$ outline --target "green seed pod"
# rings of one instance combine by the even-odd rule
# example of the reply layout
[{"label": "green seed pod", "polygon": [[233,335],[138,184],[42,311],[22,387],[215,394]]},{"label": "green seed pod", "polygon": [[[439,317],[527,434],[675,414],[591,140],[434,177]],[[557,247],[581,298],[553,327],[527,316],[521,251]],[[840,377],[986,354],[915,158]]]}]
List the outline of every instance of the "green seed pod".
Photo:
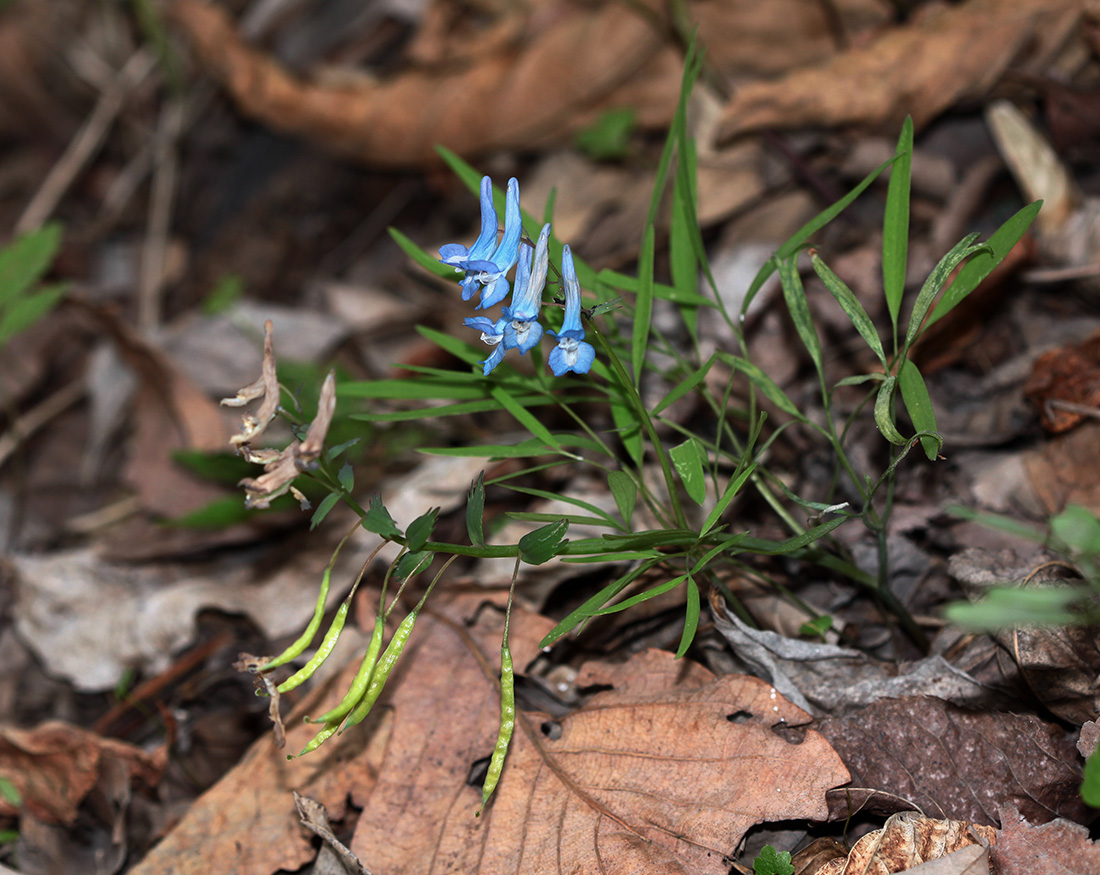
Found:
[{"label": "green seed pod", "polygon": [[505,759],[514,730],[516,717],[514,672],[512,657],[506,644],[501,647],[501,717],[498,738],[493,750],[483,786],[483,803],[477,814],[480,815],[499,782]]}]

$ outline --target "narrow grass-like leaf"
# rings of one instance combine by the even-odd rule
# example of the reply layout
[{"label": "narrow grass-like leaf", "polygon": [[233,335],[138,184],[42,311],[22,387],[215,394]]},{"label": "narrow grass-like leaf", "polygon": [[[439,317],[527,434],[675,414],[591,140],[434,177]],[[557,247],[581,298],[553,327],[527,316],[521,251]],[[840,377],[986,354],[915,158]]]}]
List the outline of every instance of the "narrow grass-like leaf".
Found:
[{"label": "narrow grass-like leaf", "polygon": [[1091,595],[1093,590],[1084,586],[1061,587],[995,587],[988,590],[977,603],[958,602],[947,606],[944,613],[949,622],[972,629],[989,630],[1001,630],[1018,626],[1061,626],[1081,623],[1083,616],[1072,609],[1074,603]]},{"label": "narrow grass-like leaf", "polygon": [[844,311],[857,331],[882,363],[884,369],[888,367],[886,356],[876,327],[852,291],[815,253],[811,258],[812,266],[819,277]]},{"label": "narrow grass-like leaf", "polygon": [[777,269],[780,261],[797,252],[808,238],[830,222],[845,209],[888,167],[896,160],[896,156],[884,162],[872,171],[842,198],[821,212],[805,224],[780,246],[775,255],[762,266],[749,286],[741,307],[741,315],[745,313],[758,292]]},{"label": "narrow grass-like leaf", "polygon": [[[716,307],[715,303],[709,299],[694,292],[689,295],[675,287],[657,282],[653,282],[654,298],[669,301],[673,303],[697,306]],[[597,282],[604,284],[616,290],[637,294],[640,287],[640,279],[605,268],[597,276]]]},{"label": "narrow grass-like leaf", "polygon": [[[359,421],[370,422],[391,422],[415,420],[479,413],[498,410],[500,406],[496,399],[487,398],[478,400],[467,401],[444,405],[383,413],[350,414],[349,418]],[[554,399],[541,395],[530,395],[517,397],[513,396],[518,403],[525,407],[545,406],[554,403]],[[597,400],[595,399],[569,399],[573,400]]]},{"label": "narrow grass-like leaf", "polygon": [[746,536],[739,536],[734,545],[739,552],[748,552],[763,555],[785,555],[798,551],[819,540],[852,518],[847,515],[839,515],[828,521],[820,524],[799,535],[793,536],[783,541],[774,541]]},{"label": "narrow grass-like leaf", "polygon": [[326,496],[318,506],[311,519],[310,526],[311,531],[317,527],[325,518],[332,509],[339,502],[341,497],[339,493],[334,492]]},{"label": "narrow grass-like leaf", "polygon": [[669,455],[689,497],[697,504],[702,504],[706,494],[706,481],[704,467],[707,460],[701,443],[696,438],[692,437],[669,450]]},{"label": "narrow grass-like leaf", "polygon": [[639,386],[650,333],[653,299],[653,280],[655,237],[655,227],[648,223],[644,232],[638,264],[640,282],[635,302],[631,344],[631,362],[635,386]]},{"label": "narrow grass-like leaf", "polygon": [[654,557],[653,559],[643,562],[606,586],[575,609],[553,628],[540,642],[540,647],[544,648],[549,646],[571,631],[579,624],[608,602],[635,580],[659,562],[664,557]]},{"label": "narrow grass-like leaf", "polygon": [[667,407],[690,392],[706,377],[717,358],[717,354],[712,354],[702,365],[668,392],[653,410],[653,415],[656,416]]},{"label": "narrow grass-like leaf", "polygon": [[470,364],[479,363],[483,358],[484,344],[480,348],[449,333],[443,332],[421,325],[417,325],[416,329],[419,334],[434,343],[445,351]]},{"label": "narrow grass-like leaf", "polygon": [[466,520],[468,534],[472,545],[477,546],[484,546],[485,542],[484,535],[484,526],[483,522],[485,501],[484,472],[483,470],[471,486],[467,499]]},{"label": "narrow grass-like leaf", "polygon": [[[934,410],[928,390],[917,366],[910,359],[903,359],[899,370],[898,385],[904,403],[917,432],[937,432],[937,428]],[[929,460],[936,461],[942,441],[930,436],[922,436],[921,441],[922,447]]]},{"label": "narrow grass-like leaf", "polygon": [[23,234],[0,251],[0,306],[6,305],[22,296],[46,274],[60,246],[63,228],[57,223],[49,223],[36,230]]},{"label": "narrow grass-like leaf", "polygon": [[562,449],[557,439],[536,417],[514,399],[511,394],[499,386],[494,386],[491,391],[492,395],[500,404],[507,411],[535,437],[555,449]]},{"label": "narrow grass-like leaf", "polygon": [[1043,201],[1035,201],[1020,210],[991,235],[986,244],[989,248],[989,252],[976,254],[959,272],[932,312],[925,327],[930,326],[944,316],[976,288],[1008,254],[1031,225],[1042,206]]},{"label": "narrow grass-like leaf", "polygon": [[[550,513],[508,511],[507,516],[511,519],[529,522],[549,523],[563,520],[572,525],[582,525],[602,527],[610,526],[606,518],[601,517],[576,514]],[[619,525],[614,523],[615,528],[622,529]]]},{"label": "narrow grass-like leaf", "polygon": [[623,471],[611,471],[608,475],[608,485],[624,523],[629,531],[631,518],[636,504],[637,494],[637,487],[633,479]]},{"label": "narrow grass-like leaf", "polygon": [[913,122],[911,116],[906,117],[897,145],[889,182],[885,207],[883,230],[883,286],[886,301],[896,339],[898,316],[905,286],[910,213],[911,168],[913,145]]},{"label": "narrow grass-like leaf", "polygon": [[914,303],[901,352],[902,356],[906,353],[915,339],[934,300],[947,283],[951,274],[960,263],[981,250],[987,248],[986,244],[974,244],[979,235],[975,233],[966,236],[946,254],[941,259],[925,281]]},{"label": "narrow grass-like leaf", "polygon": [[[662,559],[666,558],[664,554],[657,550],[652,549],[641,551],[621,551],[599,552],[592,555],[563,555],[561,558],[563,562],[578,564],[633,562],[657,558]],[[570,541],[571,548],[580,541]]]},{"label": "narrow grass-like leaf", "polygon": [[896,445],[903,445],[907,442],[898,430],[893,420],[893,398],[897,382],[897,377],[891,374],[881,385],[878,392],[874,408],[874,420],[879,430],[888,441]]},{"label": "narrow grass-like leaf", "polygon": [[646,225],[655,225],[662,195],[676,146],[684,136],[686,129],[686,113],[691,92],[702,68],[702,63],[693,39],[688,45],[684,60],[679,99],[657,168]]},{"label": "narrow grass-like leaf", "polygon": [[448,381],[433,379],[397,379],[358,381],[339,383],[337,391],[340,398],[368,398],[398,400],[407,400],[444,399],[453,400],[484,399],[488,390],[488,384],[479,379],[463,380],[459,377]]},{"label": "narrow grass-like leaf", "polygon": [[597,616],[606,615],[623,611],[670,591],[681,585],[688,575],[683,574],[643,592],[626,599],[614,605],[606,606],[592,612],[591,616]]},{"label": "narrow grass-like leaf", "polygon": [[[693,238],[693,227],[697,227],[698,220],[693,208],[682,167],[685,157],[682,150],[677,150],[678,166],[672,190],[672,211],[669,238],[670,270],[674,286],[681,295],[687,296],[697,293],[698,264]],[[696,308],[680,306],[679,310],[691,335],[696,336],[698,314]]]},{"label": "narrow grass-like leaf", "polygon": [[611,395],[609,399],[609,404],[618,436],[634,465],[641,465],[644,455],[644,449],[641,431],[642,427],[632,406],[617,395]]},{"label": "narrow grass-like leaf", "polygon": [[807,299],[797,267],[798,253],[797,251],[779,261],[779,274],[785,301],[796,329],[813,362],[818,373],[823,375],[823,363],[821,346],[809,307]]},{"label": "narrow grass-like leaf", "polygon": [[687,581],[686,595],[687,599],[685,615],[685,625],[679,646],[675,655],[677,659],[682,658],[687,652],[695,637],[699,624],[701,602],[699,589],[693,578],[689,575]]},{"label": "narrow grass-like leaf", "polygon": [[417,448],[417,452],[427,455],[461,457],[506,458],[528,458],[562,452],[564,448],[573,447],[602,451],[597,443],[582,435],[561,434],[555,436],[555,445],[550,445],[538,438],[532,438],[513,445],[476,445],[457,447],[437,447]]},{"label": "narrow grass-like leaf", "polygon": [[464,278],[464,271],[457,269],[452,265],[444,264],[437,258],[429,254],[408,237],[396,228],[390,227],[387,232],[405,254],[419,266],[436,276],[448,280],[453,280],[456,284],[456,292],[458,282]]},{"label": "narrow grass-like leaf", "polygon": [[732,501],[739,493],[748,479],[755,471],[758,464],[754,462],[748,466],[735,477],[731,478],[718,502],[708,515],[700,531],[700,537],[704,536],[712,530]]},{"label": "narrow grass-like leaf", "polygon": [[721,361],[747,376],[760,390],[762,394],[782,411],[800,420],[805,420],[804,416],[798,408],[775,382],[757,366],[743,358],[719,351],[717,355]]},{"label": "narrow grass-like leaf", "polygon": [[525,487],[510,485],[506,487],[515,492],[541,498],[548,501],[559,501],[587,511],[602,520],[602,523],[609,524],[618,528],[618,523],[610,513],[599,506],[575,497],[530,487]]}]

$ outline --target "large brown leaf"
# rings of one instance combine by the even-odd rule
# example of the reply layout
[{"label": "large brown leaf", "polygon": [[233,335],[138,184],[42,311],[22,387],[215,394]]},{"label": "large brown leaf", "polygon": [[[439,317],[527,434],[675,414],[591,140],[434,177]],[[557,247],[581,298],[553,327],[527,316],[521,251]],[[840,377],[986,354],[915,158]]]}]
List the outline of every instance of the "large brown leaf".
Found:
[{"label": "large brown leaf", "polygon": [[[748,827],[769,820],[824,817],[824,792],[847,777],[840,760],[817,732],[802,729],[809,717],[758,679],[739,676],[715,677],[704,669],[655,650],[640,654],[623,665],[591,664],[581,671],[580,684],[613,686],[557,725],[544,724],[548,737],[534,714],[521,721],[496,797],[482,818],[473,817],[481,800],[476,788],[462,785],[471,761],[489,753],[497,719],[495,702],[477,691],[485,684],[472,672],[461,672],[453,660],[452,632],[437,630],[420,656],[427,659],[430,647],[437,668],[431,696],[422,683],[408,684],[395,694],[395,725],[379,781],[360,801],[371,816],[361,819],[351,848],[378,875],[402,873],[508,873],[727,872],[725,856],[732,853]],[[456,705],[443,712],[439,702],[451,698]]]},{"label": "large brown leaf", "polygon": [[919,127],[955,103],[984,94],[1025,49],[1039,58],[1065,37],[1079,19],[1083,5],[1082,0],[972,0],[963,4],[935,6],[908,24],[885,32],[877,41],[851,49],[820,66],[802,68],[774,81],[750,83],[737,92],[722,114],[723,136],[730,137],[746,131],[772,127],[897,124],[908,113]]},{"label": "large brown leaf", "polygon": [[[993,712],[969,712],[932,697],[914,697],[882,701],[847,717],[823,719],[820,724],[821,733],[830,740],[853,774],[853,787],[882,791],[907,799],[931,816],[996,826],[999,808],[1014,803],[1031,821],[1046,821],[1059,814],[1077,820],[1087,811],[1078,794],[1081,777],[1080,761],[1073,743],[1063,729],[1030,716]],[[863,791],[841,789],[830,796],[836,817],[845,818],[849,804],[858,804]]]}]

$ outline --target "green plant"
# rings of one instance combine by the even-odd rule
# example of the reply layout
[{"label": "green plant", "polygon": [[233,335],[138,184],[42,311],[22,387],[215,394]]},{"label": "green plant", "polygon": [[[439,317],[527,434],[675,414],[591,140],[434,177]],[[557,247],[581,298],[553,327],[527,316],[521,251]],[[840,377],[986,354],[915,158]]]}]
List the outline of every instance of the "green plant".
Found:
[{"label": "green plant", "polygon": [[755,859],[753,863],[753,870],[756,875],[794,875],[795,869],[791,862],[791,854],[787,852],[777,852],[773,846],[765,845]]},{"label": "green plant", "polygon": [[62,229],[58,223],[51,223],[20,236],[0,251],[0,348],[14,336],[30,327],[46,316],[58,303],[67,291],[67,284],[40,285],[41,281],[52,265],[61,243]]},{"label": "green plant", "polygon": [[[376,495],[364,509],[353,494],[351,471],[335,471],[333,454],[307,435],[310,456],[291,473],[303,471],[330,492],[313,515],[314,526],[341,500],[356,512],[364,528],[403,547],[391,573],[402,581],[427,568],[436,556],[514,557],[513,593],[523,567],[549,561],[626,563],[627,569],[565,617],[542,641],[547,647],[591,618],[626,608],[680,587],[687,607],[677,656],[687,653],[700,621],[701,585],[714,585],[744,619],[752,620],[718,578],[723,568],[744,566],[746,556],[787,555],[848,577],[888,608],[917,642],[924,636],[889,589],[886,535],[898,466],[915,445],[936,460],[941,443],[929,394],[909,351],[925,330],[959,303],[1001,261],[1034,219],[1040,204],[1029,204],[981,244],[971,234],[945,254],[915,297],[907,323],[899,324],[906,272],[912,122],[904,124],[895,155],[781,245],[752,281],[739,313],[728,313],[710,270],[698,218],[695,147],[687,132],[686,103],[702,63],[692,48],[687,54],[680,101],[658,167],[635,276],[590,268],[552,235],[552,203],[540,221],[518,209],[518,186],[510,182],[507,195],[454,154],[440,148],[441,157],[482,201],[483,231],[472,247],[448,243],[437,260],[395,229],[391,236],[414,261],[439,277],[461,280],[464,300],[483,286],[483,307],[503,301],[502,279],[519,256],[513,300],[498,320],[478,316],[466,321],[495,347],[488,358],[467,340],[425,327],[419,333],[467,366],[461,369],[406,365],[407,377],[339,384],[340,398],[425,402],[422,407],[354,415],[355,420],[378,424],[504,411],[531,436],[518,440],[420,449],[429,454],[525,460],[526,465],[472,486],[467,509],[468,544],[431,540],[437,513],[431,510],[401,530]],[[857,298],[812,249],[808,261],[874,355],[879,368],[830,384],[798,263],[808,240],[865,191],[886,168],[892,168],[883,223],[883,289],[891,322],[887,346]],[[742,328],[744,312],[768,279],[777,273],[788,312],[817,375],[823,415],[810,416],[749,358]],[[796,496],[763,463],[769,447],[791,428],[803,429],[828,446],[837,472],[824,496]],[[510,517],[540,525],[515,544],[487,544],[484,534],[485,492],[487,488],[508,489],[521,496],[558,500],[572,507],[566,514],[512,512]],[[423,598],[399,629],[376,665],[367,664],[338,714],[330,712],[313,746],[365,715],[400,652]],[[528,485],[531,478],[560,466],[588,465],[604,479],[616,510]],[[876,477],[858,470],[845,441],[852,423],[866,405],[888,445],[887,460]],[[858,519],[878,540],[878,575],[869,574],[826,545],[830,532]],[[749,489],[759,495],[790,534],[770,540],[730,526],[733,500]],[[713,417],[704,429],[689,429],[666,415],[669,406],[693,393]],[[703,312],[725,324],[734,350],[703,355],[697,325]],[[657,279],[654,266],[660,207],[671,182],[668,235],[670,283]],[[652,320],[657,300],[674,305],[690,349],[662,334]],[[493,751],[502,760],[508,739],[510,670],[505,639],[502,663],[502,730]],[[541,366],[542,318],[554,325],[559,344],[549,361],[556,375],[573,369],[571,378],[550,377]],[[833,401],[839,387],[862,387],[866,398],[845,418]],[[658,568],[667,582],[628,596],[627,589]],[[566,536],[573,525],[598,526],[601,535],[570,540]],[[520,369],[503,352],[531,353],[534,371]],[[761,399],[768,401],[780,421],[766,434]],[[819,635],[829,620],[807,611],[808,628]],[[835,500],[841,477],[857,503]],[[506,209],[505,236],[497,243],[496,214]],[[550,301],[542,301],[547,269],[560,264],[550,281]],[[915,428],[906,436],[898,408],[903,406]],[[740,385],[748,397],[742,408],[730,402]],[[701,273],[710,294],[696,288]],[[580,288],[591,296],[581,307]]]}]

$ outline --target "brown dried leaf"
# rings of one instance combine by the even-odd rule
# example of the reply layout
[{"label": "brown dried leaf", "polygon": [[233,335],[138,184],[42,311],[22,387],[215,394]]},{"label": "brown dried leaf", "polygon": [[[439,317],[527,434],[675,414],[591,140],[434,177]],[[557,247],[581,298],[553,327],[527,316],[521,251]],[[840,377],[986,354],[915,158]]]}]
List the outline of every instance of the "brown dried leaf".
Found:
[{"label": "brown dried leaf", "polygon": [[1053,433],[1064,432],[1082,422],[1090,411],[1094,415],[1100,413],[1100,330],[1080,344],[1063,347],[1043,354],[1036,360],[1031,374],[1024,387],[1024,394],[1040,411],[1044,428]]},{"label": "brown dried leaf", "polygon": [[[725,861],[749,826],[768,820],[824,816],[824,791],[844,778],[845,769],[818,733],[803,728],[808,717],[756,678],[733,676],[715,678],[703,668],[651,650],[620,665],[590,663],[578,679],[582,685],[614,685],[560,722],[560,730],[521,719],[496,797],[482,818],[474,819],[480,794],[457,781],[472,760],[489,753],[497,718],[492,700],[476,715],[455,707],[447,716],[413,689],[398,691],[395,730],[379,782],[361,804],[379,816],[361,819],[351,849],[380,872],[530,873],[553,870],[580,873],[640,871],[726,873]],[[439,750],[439,734],[452,732],[456,720],[462,724],[453,753]],[[438,671],[438,685],[463,702],[451,671]]]},{"label": "brown dried leaf", "polygon": [[1083,4],[1080,0],[972,0],[956,6],[938,5],[903,26],[891,30],[869,45],[852,49],[819,67],[800,69],[774,81],[752,83],[739,90],[724,110],[722,131],[724,138],[767,127],[792,127],[816,125],[896,125],[907,112],[919,127],[955,103],[982,95],[993,85],[1026,47],[1032,56],[1060,40],[1078,22]]},{"label": "brown dried leaf", "polygon": [[[948,820],[934,820],[912,810],[892,815],[881,829],[872,831],[859,839],[846,858],[829,861],[813,875],[889,875],[900,872],[920,871],[930,875],[985,875],[989,872],[986,844],[995,840],[995,830],[988,826]],[[935,868],[924,868],[931,861],[937,861]],[[958,851],[961,855],[949,860]]]},{"label": "brown dried leaf", "polygon": [[1100,872],[1100,845],[1089,840],[1088,830],[1079,824],[1057,819],[1040,826],[1032,826],[1011,806],[1001,811],[1002,828],[997,834],[996,843],[990,851],[997,875],[1078,875],[1082,873]]},{"label": "brown dried leaf", "polygon": [[[105,773],[116,779],[120,771],[150,787],[156,785],[167,762],[165,747],[148,752],[126,742],[102,737],[83,729],[58,721],[52,721],[28,730],[5,727],[0,730],[0,775],[18,789],[22,798],[22,809],[38,820],[48,823],[73,824],[80,804]],[[21,809],[0,796],[0,815],[16,816]]]},{"label": "brown dried leaf", "polygon": [[[581,5],[559,8],[527,45],[500,44],[495,50],[479,51],[466,67],[406,71],[393,79],[327,83],[297,79],[268,56],[242,42],[226,12],[198,0],[176,0],[170,8],[173,19],[187,31],[204,68],[230,91],[244,113],[278,130],[312,139],[369,164],[405,168],[439,161],[433,148],[440,142],[462,155],[561,141],[591,121],[622,83],[649,67],[677,56],[657,26],[625,4],[611,3],[593,10]],[[635,106],[642,118],[669,119],[677,101],[678,76],[665,76],[637,96],[645,102]],[[672,73],[677,65],[663,64],[661,68]]]},{"label": "brown dried leaf", "polygon": [[[851,769],[853,787],[874,788],[903,797],[928,814],[966,821],[995,825],[999,808],[1013,803],[1035,821],[1045,821],[1059,815],[1080,819],[1086,810],[1078,792],[1081,779],[1080,761],[1073,743],[1062,729],[1035,717],[994,712],[968,712],[929,696],[882,701],[847,717],[823,719],[819,728]],[[832,816],[841,819],[849,815],[845,789],[829,794]]]},{"label": "brown dried leaf", "polygon": [[1081,505],[1096,513],[1100,513],[1100,421],[1088,420],[1066,433],[1057,435],[1046,441],[1041,447],[1024,455],[1024,463],[1033,488],[1045,511],[1050,514],[1058,513],[1071,503]]}]

